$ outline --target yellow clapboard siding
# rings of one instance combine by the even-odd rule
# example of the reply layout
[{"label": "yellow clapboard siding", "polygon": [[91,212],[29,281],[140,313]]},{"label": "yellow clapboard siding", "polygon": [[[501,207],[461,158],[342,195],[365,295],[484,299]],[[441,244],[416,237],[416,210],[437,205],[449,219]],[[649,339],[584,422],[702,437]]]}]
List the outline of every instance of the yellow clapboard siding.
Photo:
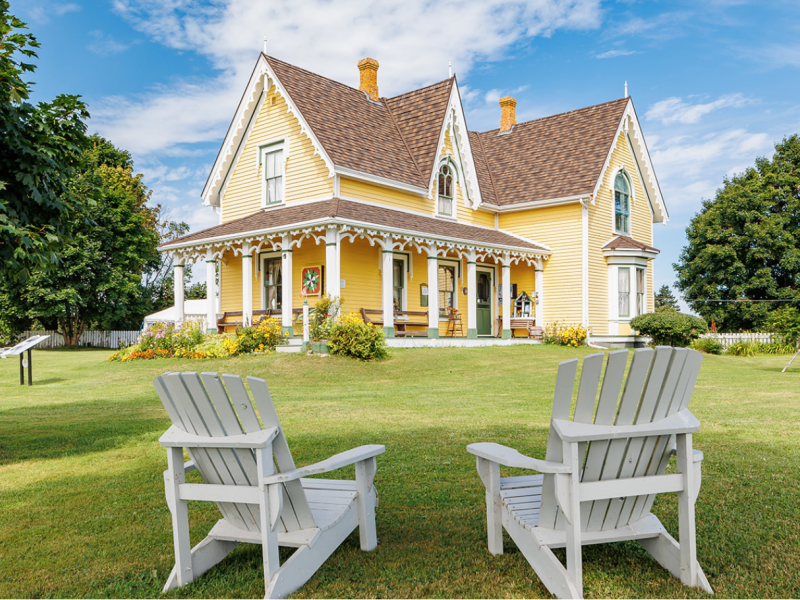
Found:
[{"label": "yellow clapboard siding", "polygon": [[[608,298],[608,266],[602,251],[602,246],[614,237],[614,204],[613,195],[614,175],[620,167],[624,166],[633,186],[633,198],[630,208],[630,237],[652,246],[652,216],[645,191],[625,134],[621,133],[617,140],[617,144],[611,155],[609,166],[605,174],[593,206],[589,206],[589,302],[590,322],[596,335],[607,334],[609,313]],[[649,260],[647,271],[647,310],[652,311],[654,306],[653,273],[653,261]],[[624,335],[622,326],[619,335]]]},{"label": "yellow clapboard siding", "polygon": [[349,179],[342,177],[340,181],[340,197],[367,201],[393,208],[397,208],[422,213],[430,212],[431,200],[400,191],[374,185],[366,182]]},{"label": "yellow clapboard siding", "polygon": [[544,324],[557,322],[576,324],[581,322],[581,208],[579,204],[566,205],[499,214],[499,225],[502,229],[545,244],[550,247],[553,254],[545,263],[543,277],[544,315]]},{"label": "yellow clapboard siding", "polygon": [[260,145],[283,139],[288,139],[288,153],[286,159],[285,184],[285,199],[286,203],[332,196],[333,190],[333,181],[321,157],[315,154],[312,143],[301,131],[298,120],[288,112],[285,100],[276,94],[274,85],[267,94],[235,169],[228,175],[229,179],[222,203],[222,223],[254,213],[262,207],[262,166],[258,164],[258,149]]},{"label": "yellow clapboard siding", "polygon": [[377,246],[371,246],[365,239],[357,239],[351,243],[347,240],[342,241],[340,251],[340,278],[345,281],[345,287],[341,292],[344,313],[358,313],[361,308],[381,310],[382,300],[381,273],[379,269],[379,263],[381,256],[381,249]]}]

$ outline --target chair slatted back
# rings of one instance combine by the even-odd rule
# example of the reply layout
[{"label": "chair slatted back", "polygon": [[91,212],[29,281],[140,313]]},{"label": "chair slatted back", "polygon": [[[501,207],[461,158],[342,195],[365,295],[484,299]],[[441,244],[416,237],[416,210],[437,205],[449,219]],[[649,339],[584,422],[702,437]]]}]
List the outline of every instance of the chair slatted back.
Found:
[{"label": "chair slatted back", "polygon": [[[243,381],[239,376],[188,372],[163,374],[155,379],[154,386],[173,424],[186,432],[202,436],[217,437],[260,431],[262,426]],[[257,486],[257,466],[255,454],[249,449],[193,449],[187,451],[207,484]],[[278,435],[273,441],[273,457],[277,471],[287,471],[296,468],[266,384],[262,379],[248,377],[248,383],[265,428],[278,427]],[[283,484],[283,507],[278,525],[278,531],[292,531],[316,526],[300,480]],[[216,503],[223,516],[237,527],[256,532],[260,530],[259,506],[243,503]]]},{"label": "chair slatted back", "polygon": [[[702,361],[702,354],[692,350],[658,347],[635,350],[625,379],[628,350],[610,352],[601,383],[604,354],[588,355],[584,360],[572,421],[605,425],[627,425],[646,424],[660,420],[688,407]],[[609,440],[600,440],[579,444],[582,482],[639,477],[664,474],[676,436],[667,435]],[[581,528],[585,531],[609,530],[634,522],[649,513],[655,494],[582,502],[581,507]],[[552,419],[569,420],[578,361],[574,359],[560,364],[554,397]],[[554,475],[544,475],[539,526],[563,529],[566,521],[556,505]],[[562,462],[563,456],[560,439],[551,425],[546,456],[547,460]]]}]

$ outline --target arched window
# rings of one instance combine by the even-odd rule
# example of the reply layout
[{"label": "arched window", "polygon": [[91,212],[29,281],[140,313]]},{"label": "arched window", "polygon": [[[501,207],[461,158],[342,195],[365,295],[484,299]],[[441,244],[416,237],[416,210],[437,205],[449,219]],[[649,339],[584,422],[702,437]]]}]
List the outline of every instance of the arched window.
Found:
[{"label": "arched window", "polygon": [[615,213],[615,221],[614,226],[617,233],[630,234],[629,220],[630,216],[630,186],[627,178],[623,171],[620,171],[615,178],[614,187]]},{"label": "arched window", "polygon": [[453,200],[454,176],[452,167],[448,164],[443,164],[440,169],[438,176],[438,213],[443,215],[452,216]]}]

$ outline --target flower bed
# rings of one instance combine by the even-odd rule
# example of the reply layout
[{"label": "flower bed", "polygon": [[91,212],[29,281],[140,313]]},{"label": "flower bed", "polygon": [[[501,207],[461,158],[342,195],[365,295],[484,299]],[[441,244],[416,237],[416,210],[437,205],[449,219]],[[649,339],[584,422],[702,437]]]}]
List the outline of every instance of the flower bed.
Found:
[{"label": "flower bed", "polygon": [[152,326],[139,337],[138,343],[111,355],[108,360],[124,362],[161,358],[203,359],[210,358],[222,358],[245,354],[270,353],[275,351],[276,346],[286,341],[287,337],[281,330],[281,323],[279,319],[265,319],[252,326],[237,328],[236,334],[203,334],[201,323],[195,321],[187,322],[177,329],[173,323],[157,323]]}]

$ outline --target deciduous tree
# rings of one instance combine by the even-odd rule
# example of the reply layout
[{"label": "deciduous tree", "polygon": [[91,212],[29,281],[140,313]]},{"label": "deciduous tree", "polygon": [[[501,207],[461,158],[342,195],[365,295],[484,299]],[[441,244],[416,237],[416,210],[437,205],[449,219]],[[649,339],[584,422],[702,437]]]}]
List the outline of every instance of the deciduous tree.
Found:
[{"label": "deciduous tree", "polygon": [[773,158],[757,158],[755,166],[725,181],[713,200],[704,200],[702,209],[692,220],[686,231],[688,240],[675,266],[678,276],[677,285],[691,308],[723,331],[761,329],[771,311],[781,306],[800,306],[800,137],[793,135],[776,144]]}]

